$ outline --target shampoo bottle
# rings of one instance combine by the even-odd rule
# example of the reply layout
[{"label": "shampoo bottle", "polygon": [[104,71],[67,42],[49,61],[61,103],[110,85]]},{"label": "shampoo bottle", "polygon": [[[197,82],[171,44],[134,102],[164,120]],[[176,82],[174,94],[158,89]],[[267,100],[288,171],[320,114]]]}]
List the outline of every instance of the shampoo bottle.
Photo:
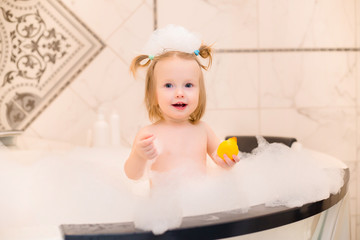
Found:
[{"label": "shampoo bottle", "polygon": [[110,116],[110,120],[111,136],[111,144],[114,148],[115,147],[120,145],[120,120],[119,116],[115,110],[114,110]]},{"label": "shampoo bottle", "polygon": [[98,113],[97,119],[93,127],[93,146],[96,147],[107,147],[109,146],[110,138],[110,133],[109,124],[106,122],[104,114],[100,113]]}]

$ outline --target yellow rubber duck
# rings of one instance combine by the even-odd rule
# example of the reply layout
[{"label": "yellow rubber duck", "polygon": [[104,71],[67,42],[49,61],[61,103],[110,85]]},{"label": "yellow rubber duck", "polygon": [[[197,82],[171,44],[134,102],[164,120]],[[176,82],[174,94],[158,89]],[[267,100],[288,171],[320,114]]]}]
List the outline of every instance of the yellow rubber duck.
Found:
[{"label": "yellow rubber duck", "polygon": [[238,155],[239,152],[237,143],[237,139],[236,137],[232,137],[230,138],[220,143],[220,144],[217,150],[217,155],[224,160],[224,154],[225,154],[231,159],[233,159],[232,155]]}]

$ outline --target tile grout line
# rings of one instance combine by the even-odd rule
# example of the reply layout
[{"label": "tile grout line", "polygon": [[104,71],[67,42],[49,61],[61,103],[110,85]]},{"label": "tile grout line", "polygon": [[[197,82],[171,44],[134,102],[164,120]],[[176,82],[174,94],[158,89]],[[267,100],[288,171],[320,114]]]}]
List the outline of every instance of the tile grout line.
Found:
[{"label": "tile grout line", "polygon": [[[215,49],[216,54],[217,53],[269,53],[290,52],[360,52],[360,48],[347,48],[343,47],[345,48],[255,48],[248,48],[250,49],[244,48],[223,49]],[[259,40],[259,35],[258,37],[258,42]]]},{"label": "tile grout line", "polygon": [[[117,32],[119,28],[123,26],[126,21],[145,3],[143,2],[136,7],[136,8],[116,29],[106,38],[105,42],[106,42]],[[154,27],[154,31],[157,27],[157,1],[155,0],[153,0],[153,13],[154,19],[153,18]],[[116,50],[111,47],[110,45],[106,44],[106,47],[112,51],[116,56],[120,58],[120,60],[124,62],[126,64],[128,64],[125,59],[123,59],[121,55],[118,54]]]},{"label": "tile grout line", "polygon": [[[144,3],[145,2],[142,2],[122,21],[122,23],[117,26],[104,40],[104,42],[110,41],[109,40],[129,19],[130,19]],[[106,45],[108,46],[107,43]]]},{"label": "tile grout line", "polygon": [[157,25],[158,22],[157,19],[158,21],[157,16],[157,0],[153,0],[153,19],[154,17],[153,22],[153,28],[155,31],[158,27],[158,23]]},{"label": "tile grout line", "polygon": [[[296,109],[307,109],[320,110],[322,109],[327,110],[339,110],[337,109],[353,110],[354,108],[354,106],[305,106],[301,107],[297,107]],[[233,107],[225,108],[206,108],[209,110],[221,110],[219,111],[226,110],[258,110],[259,108],[259,106],[255,106],[257,107]],[[264,107],[261,109],[266,110],[283,110],[294,109],[293,107],[289,106],[286,106],[282,107]]]},{"label": "tile grout line", "polygon": [[[356,148],[356,159],[355,163],[356,177],[355,188],[356,194],[355,192],[356,200],[355,209],[356,213],[355,222],[354,238],[357,239],[360,232],[360,224],[359,219],[360,213],[359,204],[360,200],[359,197],[360,191],[358,190],[360,182],[359,160],[359,154],[358,152],[360,135],[359,122],[360,116],[359,118],[360,110],[359,112],[360,106],[357,104],[360,102],[359,99],[360,94],[359,91],[359,81],[355,81],[356,83],[356,108],[355,112],[356,112],[355,116],[356,116],[355,122],[356,132],[356,137],[355,141],[356,145],[355,150]],[[360,4],[356,0],[354,3],[355,5],[354,10],[355,22],[354,26],[356,26],[357,22],[356,21],[356,16],[360,14],[357,10],[359,6],[356,5]],[[355,46],[359,47],[358,44],[358,39],[357,39],[359,32],[358,28],[356,28],[355,33]],[[355,79],[359,79],[360,75],[360,71],[356,67]],[[360,54],[356,54],[356,62],[358,66],[358,63]]]},{"label": "tile grout line", "polygon": [[[257,99],[258,101],[257,105],[258,109],[257,108],[258,114],[258,132],[256,132],[260,135],[262,135],[262,126],[261,122],[262,117],[261,106],[261,89],[260,72],[261,68],[260,59],[260,55],[258,51],[257,54],[257,66],[258,64],[257,71],[257,77],[258,91],[258,95]],[[257,6],[257,44],[257,48],[259,48],[260,42],[260,36],[259,21],[260,23],[259,16],[259,0],[257,0],[256,4]],[[221,52],[221,49],[220,50]]]}]

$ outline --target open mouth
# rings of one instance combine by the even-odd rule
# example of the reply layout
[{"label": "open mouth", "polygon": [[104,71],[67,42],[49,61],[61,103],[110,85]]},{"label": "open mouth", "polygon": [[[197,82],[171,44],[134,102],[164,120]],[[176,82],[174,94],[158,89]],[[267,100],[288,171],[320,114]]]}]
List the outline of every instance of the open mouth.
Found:
[{"label": "open mouth", "polygon": [[187,105],[187,104],[180,102],[176,103],[171,105],[178,109],[182,109],[186,107]]}]

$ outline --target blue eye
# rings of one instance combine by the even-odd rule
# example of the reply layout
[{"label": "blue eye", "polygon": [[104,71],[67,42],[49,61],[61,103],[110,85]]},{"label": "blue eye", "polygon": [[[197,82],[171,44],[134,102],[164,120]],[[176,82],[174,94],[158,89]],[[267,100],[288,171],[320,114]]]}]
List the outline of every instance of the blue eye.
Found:
[{"label": "blue eye", "polygon": [[165,86],[165,88],[171,88],[173,85],[171,83],[167,83],[163,86]]},{"label": "blue eye", "polygon": [[184,86],[187,88],[189,88],[193,87],[193,84],[192,83],[188,83]]}]

